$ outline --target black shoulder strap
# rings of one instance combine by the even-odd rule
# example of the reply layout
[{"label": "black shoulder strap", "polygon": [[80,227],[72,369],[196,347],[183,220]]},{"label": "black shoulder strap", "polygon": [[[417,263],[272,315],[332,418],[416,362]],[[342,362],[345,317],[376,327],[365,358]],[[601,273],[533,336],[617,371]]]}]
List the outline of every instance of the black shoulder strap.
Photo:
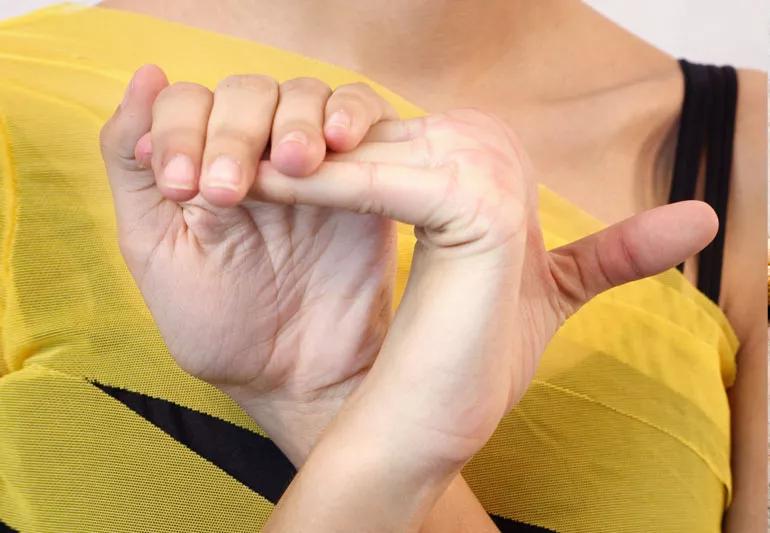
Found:
[{"label": "black shoulder strap", "polygon": [[[731,172],[737,99],[737,75],[735,69],[729,66],[720,67],[695,64],[680,59],[685,84],[684,99],[680,123],[669,203],[695,198],[697,179],[705,162],[705,183],[703,200],[710,204],[719,217],[719,229],[716,237],[699,255],[697,288],[718,304],[721,285],[721,277],[727,217],[729,186]],[[678,269],[683,270],[683,265],[679,265]]]}]

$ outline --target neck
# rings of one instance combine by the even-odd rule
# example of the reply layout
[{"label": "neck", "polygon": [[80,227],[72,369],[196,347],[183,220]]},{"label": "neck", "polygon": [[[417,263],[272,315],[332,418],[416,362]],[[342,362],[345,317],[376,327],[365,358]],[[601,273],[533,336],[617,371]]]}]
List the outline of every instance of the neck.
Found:
[{"label": "neck", "polygon": [[[539,39],[557,23],[563,12],[580,4],[572,0],[409,0],[394,0],[386,2],[350,2],[346,0],[286,0],[278,3],[271,0],[227,0],[233,4],[238,4],[243,14],[251,13],[253,24],[261,26],[260,32],[306,54],[348,67],[376,78],[404,77],[426,81],[473,77],[494,68],[503,58],[518,52],[523,56],[536,47]],[[252,13],[270,13],[265,16],[254,17]]]},{"label": "neck", "polygon": [[289,50],[357,71],[391,89],[426,109],[466,105],[479,106],[502,98],[512,106],[516,101],[553,100],[590,92],[634,77],[635,69],[643,69],[646,60],[658,60],[657,54],[637,52],[634,63],[617,60],[628,55],[628,49],[640,43],[578,0],[391,0],[387,2],[353,2],[339,0],[221,0],[214,2],[199,0],[104,0],[101,6],[136,11]]}]

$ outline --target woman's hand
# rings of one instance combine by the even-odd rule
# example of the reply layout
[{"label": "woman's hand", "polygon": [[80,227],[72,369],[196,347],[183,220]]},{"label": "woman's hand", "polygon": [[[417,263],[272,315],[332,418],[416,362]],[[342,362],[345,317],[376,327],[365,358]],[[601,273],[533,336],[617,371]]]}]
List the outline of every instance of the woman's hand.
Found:
[{"label": "woman's hand", "polygon": [[380,353],[366,381],[354,395],[359,403],[371,393],[373,410],[397,417],[402,427],[413,425],[431,458],[444,457],[462,463],[487,441],[500,418],[521,398],[533,376],[541,353],[559,326],[584,303],[605,289],[666,270],[701,249],[713,237],[717,222],[713,211],[702,202],[684,202],[650,210],[581,240],[549,252],[545,250],[537,217],[535,183],[525,155],[511,130],[497,118],[472,110],[463,110],[407,121],[386,121],[374,126],[357,150],[329,156],[314,174],[299,181],[282,175],[264,163],[253,189],[256,196],[271,202],[308,204],[382,215],[415,225],[418,239],[408,286]]},{"label": "woman's hand", "polygon": [[317,169],[328,147],[341,153],[357,146],[372,124],[397,115],[365,84],[345,85],[333,91],[316,79],[298,79],[279,84],[264,76],[233,76],[222,81],[214,91],[192,83],[169,84],[162,70],[150,65],[137,70],[120,108],[101,131],[101,144],[116,208],[120,248],[173,357],[184,370],[226,391],[264,428],[295,464],[302,462],[316,437],[369,367],[380,346],[391,316],[395,237],[393,222],[381,216],[318,207],[268,204],[244,197],[253,186],[258,166],[270,139],[270,164],[287,175],[304,176]]},{"label": "woman's hand", "polygon": [[605,289],[663,271],[699,251],[714,237],[717,222],[713,211],[703,202],[684,202],[650,210],[557,250],[545,251],[537,217],[535,186],[527,160],[511,130],[496,118],[469,109],[404,122],[390,121],[374,126],[361,146],[350,153],[334,155],[303,181],[289,178],[263,163],[253,190],[257,197],[272,202],[308,204],[382,215],[415,225],[418,239],[408,286],[379,355],[364,382],[352,394],[281,501],[267,529],[271,531],[302,531],[306,516],[315,531],[353,530],[366,524],[366,531],[407,531],[418,527],[438,496],[469,458],[484,445],[505,413],[521,398],[532,378],[543,350],[560,325],[583,304]]}]

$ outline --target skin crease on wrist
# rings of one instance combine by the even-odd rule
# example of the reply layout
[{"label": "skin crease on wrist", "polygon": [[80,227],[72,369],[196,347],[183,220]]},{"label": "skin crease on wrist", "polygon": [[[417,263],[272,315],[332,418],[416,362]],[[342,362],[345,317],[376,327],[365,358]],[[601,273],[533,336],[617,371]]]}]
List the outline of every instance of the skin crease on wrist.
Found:
[{"label": "skin crease on wrist", "polygon": [[[429,112],[472,106],[499,115],[517,131],[537,170],[540,182],[606,223],[614,223],[640,211],[666,203],[678,116],[682,102],[682,78],[675,60],[612,23],[578,0],[448,0],[379,2],[231,0],[208,2],[200,0],[106,0],[100,6],[137,12],[286,49],[355,70],[384,85]],[[766,177],[764,158],[765,77],[756,72],[739,72],[740,88],[735,160],[721,302],[741,341],[738,381],[730,392],[733,411],[733,462],[736,512],[728,512],[727,531],[764,531],[764,490],[765,478],[757,468],[757,461],[764,463],[765,433],[764,422],[764,371],[747,370],[765,366],[764,275],[746,276],[746,266],[756,263],[758,273],[764,256],[764,225],[765,213],[753,199],[766,197],[761,183]],[[479,511],[479,502],[463,497],[449,506],[460,514]],[[691,282],[696,280],[695,262],[689,261],[684,273]],[[448,522],[437,521],[427,531],[450,531]]]}]

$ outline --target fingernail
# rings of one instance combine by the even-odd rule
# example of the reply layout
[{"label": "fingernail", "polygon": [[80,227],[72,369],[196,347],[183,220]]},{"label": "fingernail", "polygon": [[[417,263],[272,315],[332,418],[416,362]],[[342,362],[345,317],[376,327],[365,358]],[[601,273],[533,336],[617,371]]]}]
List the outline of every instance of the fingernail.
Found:
[{"label": "fingernail", "polygon": [[219,188],[223,188],[233,190],[238,190],[240,182],[241,172],[240,166],[236,160],[231,157],[225,155],[221,155],[209,166],[206,181],[208,187]]},{"label": "fingernail", "polygon": [[163,184],[167,187],[175,189],[190,190],[194,189],[195,167],[190,157],[184,154],[176,154],[166,165],[163,175]]},{"label": "fingernail", "polygon": [[303,131],[299,130],[295,130],[288,133],[281,138],[279,144],[290,142],[295,142],[307,146],[309,142],[307,135]]},{"label": "fingernail", "polygon": [[343,110],[338,110],[331,115],[327,121],[326,126],[327,128],[331,127],[335,127],[347,129],[350,127],[351,121],[349,114]]}]

